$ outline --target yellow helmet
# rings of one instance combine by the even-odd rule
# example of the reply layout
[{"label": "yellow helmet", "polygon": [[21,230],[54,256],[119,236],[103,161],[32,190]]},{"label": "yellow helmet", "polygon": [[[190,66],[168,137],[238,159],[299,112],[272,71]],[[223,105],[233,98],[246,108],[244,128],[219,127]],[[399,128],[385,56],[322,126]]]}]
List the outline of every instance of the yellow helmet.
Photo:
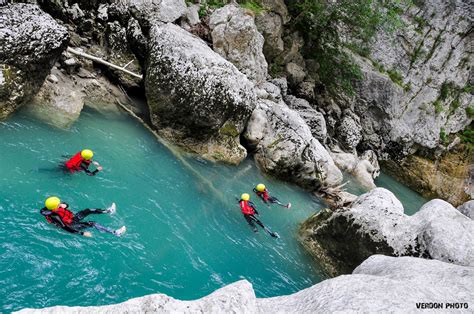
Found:
[{"label": "yellow helmet", "polygon": [[53,210],[57,208],[58,208],[59,205],[61,201],[60,200],[58,197],[50,197],[46,199],[45,203],[45,207],[49,210]]},{"label": "yellow helmet", "polygon": [[241,199],[245,201],[248,201],[250,199],[250,195],[247,193],[245,193],[241,195]]},{"label": "yellow helmet", "polygon": [[92,151],[88,149],[85,149],[81,151],[81,155],[85,160],[89,160],[92,159],[93,155],[94,155]]},{"label": "yellow helmet", "polygon": [[260,185],[259,183],[256,187],[256,190],[259,192],[263,192],[265,189],[266,188],[265,185],[260,183]]}]

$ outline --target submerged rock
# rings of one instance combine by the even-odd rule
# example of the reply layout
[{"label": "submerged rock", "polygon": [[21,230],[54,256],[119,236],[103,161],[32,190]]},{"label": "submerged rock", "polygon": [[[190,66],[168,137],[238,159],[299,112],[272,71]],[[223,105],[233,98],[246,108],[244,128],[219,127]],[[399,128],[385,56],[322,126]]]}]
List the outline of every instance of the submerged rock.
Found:
[{"label": "submerged rock", "polygon": [[447,202],[438,199],[428,202],[414,216],[408,216],[404,214],[403,206],[391,192],[382,188],[376,188],[358,198],[350,207],[340,208],[332,212],[324,211],[314,215],[304,222],[300,230],[301,241],[325,268],[329,274],[350,273],[361,261],[374,254],[382,254],[396,256],[416,256],[436,259],[460,265],[474,266],[474,221],[463,215]]},{"label": "submerged rock", "polygon": [[38,6],[30,4],[12,4],[0,7],[0,119],[4,118],[21,105],[31,99],[43,83],[53,65],[66,47],[68,40],[68,34],[66,28],[56,23],[52,17],[40,10]]},{"label": "submerged rock", "polygon": [[276,102],[266,99],[260,99],[258,104],[251,117],[244,135],[249,144],[255,151],[255,158],[259,166],[266,171],[280,178],[296,183],[310,190],[316,190],[323,186],[334,186],[342,182],[342,173],[335,165],[331,157],[324,147],[313,136],[310,129],[302,118],[282,101]]},{"label": "submerged rock", "polygon": [[364,187],[368,189],[372,189],[376,187],[374,180],[380,173],[380,167],[378,163],[376,155],[373,151],[367,151],[360,157],[354,154],[341,152],[332,152],[331,155],[335,163],[340,169],[349,173],[353,175],[358,182]]},{"label": "submerged rock", "polygon": [[266,80],[267,72],[267,63],[263,54],[263,50],[264,38],[258,31],[254,21],[254,17],[244,9],[232,4],[230,4],[214,11],[209,20],[209,26],[212,31],[213,49],[233,64],[250,79],[258,83],[262,83]]},{"label": "submerged rock", "polygon": [[146,79],[146,91],[152,122],[166,138],[208,158],[234,163],[240,162],[246,155],[246,150],[239,144],[239,137],[254,107],[256,101],[253,84],[236,67],[209,48],[205,42],[173,24],[154,25],[150,30],[148,64]]},{"label": "submerged rock", "polygon": [[449,303],[453,302],[464,303],[469,303],[474,297],[474,268],[459,266],[437,261],[408,257],[394,258],[375,254],[366,260],[350,275],[329,279],[291,295],[268,298],[257,298],[251,284],[245,280],[228,285],[200,299],[189,301],[180,301],[163,294],[154,294],[129,300],[118,304],[93,307],[78,307],[58,306],[42,309],[24,309],[17,313],[123,313],[146,312],[173,312],[194,313],[198,312],[215,313],[299,313],[370,312],[398,312],[415,311],[418,303],[426,302]]}]

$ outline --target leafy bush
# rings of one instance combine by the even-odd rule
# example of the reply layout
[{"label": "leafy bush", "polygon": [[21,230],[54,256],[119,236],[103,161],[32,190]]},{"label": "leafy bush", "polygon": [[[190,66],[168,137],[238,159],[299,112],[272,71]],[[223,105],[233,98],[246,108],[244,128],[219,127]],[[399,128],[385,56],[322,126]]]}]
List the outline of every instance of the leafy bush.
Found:
[{"label": "leafy bush", "polygon": [[289,10],[293,17],[293,27],[301,32],[305,38],[306,46],[305,53],[307,57],[315,59],[321,64],[317,74],[322,82],[330,92],[336,93],[342,90],[347,93],[352,94],[352,81],[361,77],[360,67],[356,66],[346,48],[359,52],[366,56],[374,35],[380,30],[392,31],[403,24],[399,16],[409,4],[407,0],[340,0],[336,1],[320,0],[294,0],[289,2]]}]

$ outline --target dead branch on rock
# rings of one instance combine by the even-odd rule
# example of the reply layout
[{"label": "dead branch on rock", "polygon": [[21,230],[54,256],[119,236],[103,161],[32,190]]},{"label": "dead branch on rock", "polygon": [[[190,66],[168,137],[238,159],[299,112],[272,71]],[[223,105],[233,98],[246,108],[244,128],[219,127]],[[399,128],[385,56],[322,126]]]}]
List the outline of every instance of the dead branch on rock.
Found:
[{"label": "dead branch on rock", "polygon": [[78,56],[91,60],[95,62],[103,64],[111,68],[121,71],[139,79],[143,79],[143,75],[137,74],[126,69],[125,68],[128,64],[124,67],[118,66],[102,59],[75,49],[68,47],[67,52],[71,53]]}]

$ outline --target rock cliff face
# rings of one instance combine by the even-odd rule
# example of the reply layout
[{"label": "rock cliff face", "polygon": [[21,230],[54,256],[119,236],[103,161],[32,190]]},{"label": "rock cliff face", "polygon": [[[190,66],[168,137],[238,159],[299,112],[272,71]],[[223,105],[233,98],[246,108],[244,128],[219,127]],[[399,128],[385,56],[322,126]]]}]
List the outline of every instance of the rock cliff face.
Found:
[{"label": "rock cliff face", "polygon": [[356,268],[352,275],[342,276],[324,281],[311,287],[290,295],[270,298],[257,298],[251,284],[245,280],[226,286],[201,299],[190,301],[181,301],[162,294],[155,294],[129,300],[120,304],[92,307],[76,307],[58,306],[42,309],[25,309],[17,313],[105,313],[168,312],[194,313],[198,312],[215,313],[296,313],[345,312],[349,311],[360,312],[397,312],[416,311],[416,304],[422,302],[450,302],[469,303],[474,297],[474,268],[454,265],[442,262],[409,257],[396,258],[378,255],[369,258]]},{"label": "rock cliff face", "polygon": [[396,256],[415,256],[436,259],[460,265],[474,266],[474,222],[462,214],[447,202],[436,199],[426,203],[414,216],[406,216],[402,205],[390,191],[380,188],[376,188],[358,198],[350,207],[337,209],[333,212],[324,211],[313,216],[302,225],[300,231],[301,241],[327,270],[329,274],[334,275],[342,273],[350,273],[361,261],[374,254],[382,254]]},{"label": "rock cliff face", "polygon": [[[439,164],[459,164],[459,159],[465,159],[460,163],[470,165],[474,160],[461,151],[445,152],[460,143],[458,134],[472,125],[473,99],[472,52],[469,44],[472,40],[472,16],[469,16],[469,1],[430,1],[417,2],[419,7],[413,6],[404,17],[406,26],[396,34],[380,33],[373,44],[370,60],[356,57],[363,73],[363,79],[356,84],[356,96],[349,103],[353,111],[360,119],[355,125],[361,129],[361,137],[358,149],[373,149],[382,159],[395,160],[391,173],[416,190],[428,197],[438,196],[456,205],[462,204],[470,196],[465,192],[469,175],[467,166],[439,166]],[[446,181],[455,181],[453,185],[446,191]],[[423,175],[419,176],[422,168]]]},{"label": "rock cliff face", "polygon": [[39,89],[49,72],[61,53],[66,47],[68,40],[68,34],[65,28],[61,26],[52,18],[39,9],[36,5],[26,4],[12,4],[0,7],[0,119],[5,117],[21,105],[32,98]]}]

